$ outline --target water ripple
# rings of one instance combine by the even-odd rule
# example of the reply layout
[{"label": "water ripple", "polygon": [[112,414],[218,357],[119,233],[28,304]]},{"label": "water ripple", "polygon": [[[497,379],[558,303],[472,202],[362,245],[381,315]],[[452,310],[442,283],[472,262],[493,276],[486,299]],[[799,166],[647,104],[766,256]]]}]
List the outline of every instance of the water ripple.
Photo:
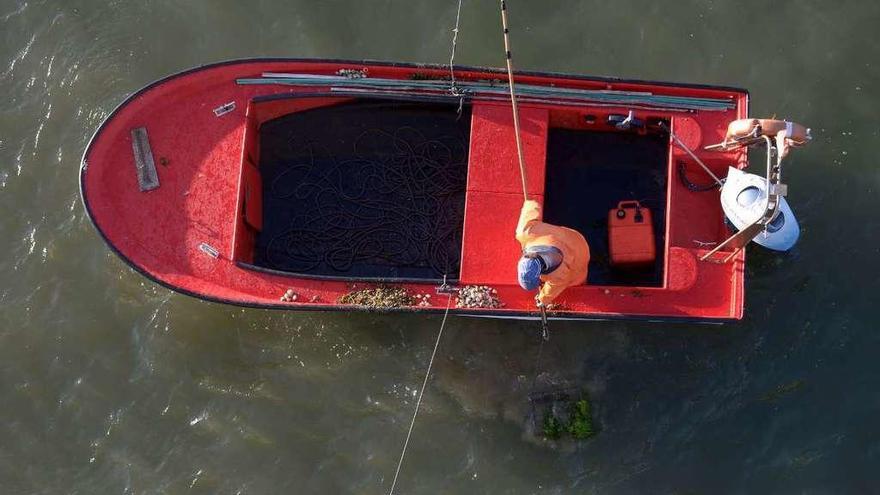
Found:
[{"label": "water ripple", "polygon": [[31,37],[24,47],[14,56],[7,68],[4,72],[0,73],[0,81],[5,79],[12,74],[15,68],[16,64],[22,61],[27,56],[31,49],[36,39],[36,34],[32,34]]},{"label": "water ripple", "polygon": [[[369,18],[376,6],[347,3],[356,25],[329,8],[303,1],[242,3],[225,0],[221,8],[164,0],[145,4],[10,0],[0,6],[0,135],[0,390],[6,391],[0,413],[0,484],[2,493],[377,492],[396,460],[437,321],[415,317],[273,313],[197,303],[145,281],[111,254],[88,224],[78,197],[76,172],[89,135],[128,93],[162,75],[207,61],[260,54],[424,59],[449,48],[417,32],[436,19]],[[805,229],[799,252],[749,278],[748,319],[716,332],[636,323],[559,325],[547,348],[544,376],[570,377],[593,393],[601,434],[573,452],[557,452],[523,441],[519,425],[524,386],[515,379],[533,363],[532,327],[488,322],[455,322],[464,331],[444,342],[444,358],[434,373],[405,475],[418,476],[422,493],[698,492],[743,491],[798,492],[830,488],[834,480],[870,480],[878,453],[875,391],[877,332],[872,331],[878,222],[870,212],[880,184],[880,172],[871,159],[879,137],[871,99],[880,77],[877,39],[865,40],[880,12],[872,3],[781,6],[791,21],[780,29],[736,14],[762,8],[756,0],[750,4],[665,5],[640,12],[610,2],[544,14],[538,3],[519,3],[525,30],[533,32],[521,61],[537,68],[751,85],[756,111],[795,113],[819,130],[792,170]],[[462,45],[461,62],[495,63],[491,24],[467,13],[475,43]],[[783,58],[755,57],[751,42],[730,43],[731,33],[756,33],[763,28],[761,40]],[[424,41],[407,48],[400,30]],[[679,472],[702,473],[691,480],[674,476]],[[425,12],[438,2],[415,1]],[[818,17],[823,29],[809,28]]]},{"label": "water ripple", "polygon": [[14,10],[10,12],[3,15],[0,21],[4,22],[10,20],[10,19],[23,13],[28,6],[28,2],[23,2]]}]

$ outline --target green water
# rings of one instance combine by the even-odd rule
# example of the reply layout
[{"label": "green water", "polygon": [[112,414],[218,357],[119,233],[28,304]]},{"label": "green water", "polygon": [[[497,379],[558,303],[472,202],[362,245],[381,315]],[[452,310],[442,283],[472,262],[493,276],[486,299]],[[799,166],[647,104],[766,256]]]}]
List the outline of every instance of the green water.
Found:
[{"label": "green water", "polygon": [[[78,198],[77,176],[80,156],[94,128],[129,94],[159,77],[197,65],[237,57],[270,56],[361,58],[443,63],[448,61],[456,1],[303,1],[121,2],[0,0],[0,405],[0,493],[387,493],[439,317],[288,313],[241,309],[196,301],[151,284],[111,254],[90,225]],[[749,250],[746,319],[724,327],[637,323],[553,323],[538,382],[589,389],[597,436],[577,446],[552,448],[530,439],[523,426],[539,335],[534,323],[450,319],[398,487],[401,493],[868,493],[880,485],[880,378],[877,286],[880,224],[873,202],[880,184],[875,155],[880,143],[877,90],[880,79],[880,5],[875,2],[530,2],[510,0],[515,62],[524,69],[741,86],[751,90],[753,115],[787,117],[813,127],[815,142],[793,155],[785,175],[804,232],[798,248],[784,256]],[[498,5],[493,1],[464,0],[456,62],[497,66],[503,64]]]}]

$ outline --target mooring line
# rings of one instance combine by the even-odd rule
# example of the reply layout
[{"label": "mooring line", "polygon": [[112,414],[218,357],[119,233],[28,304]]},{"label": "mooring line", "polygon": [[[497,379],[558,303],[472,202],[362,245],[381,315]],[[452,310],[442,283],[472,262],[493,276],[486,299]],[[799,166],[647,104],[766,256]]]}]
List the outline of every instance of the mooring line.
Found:
[{"label": "mooring line", "polygon": [[451,292],[448,296],[446,308],[440,328],[436,339],[431,357],[429,361],[427,370],[418,397],[409,428],[396,469],[389,495],[393,495],[400,471],[405,457],[409,442],[420,407],[421,402],[430,376],[433,364],[446,323],[451,305],[452,297]]},{"label": "mooring line", "polygon": [[533,368],[533,376],[531,385],[529,393],[529,398],[531,401],[531,396],[534,392],[538,376],[539,376],[540,362],[545,342],[549,341],[549,337],[548,328],[545,326],[542,333],[542,337],[539,344],[539,348],[537,353],[535,362]]},{"label": "mooring line", "polygon": [[455,24],[451,45],[451,51],[449,64],[450,72],[451,86],[450,90],[453,96],[463,96],[457,88],[454,68],[454,61],[457,42],[457,37],[459,32],[460,16],[461,14],[462,0],[459,0],[457,10]]}]

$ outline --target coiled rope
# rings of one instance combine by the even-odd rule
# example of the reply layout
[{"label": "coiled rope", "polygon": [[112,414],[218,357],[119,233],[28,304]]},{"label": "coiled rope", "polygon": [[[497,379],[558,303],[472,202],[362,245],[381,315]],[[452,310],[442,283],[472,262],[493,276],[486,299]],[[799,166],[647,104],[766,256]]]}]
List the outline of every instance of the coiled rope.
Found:
[{"label": "coiled rope", "polygon": [[295,158],[284,164],[283,169],[269,184],[266,193],[269,197],[298,205],[287,225],[265,243],[265,261],[268,265],[302,273],[346,273],[356,265],[411,267],[430,270],[438,278],[445,273],[457,273],[459,268],[460,220],[463,215],[467,152],[464,137],[453,135],[427,137],[414,127],[401,127],[391,131],[372,129],[365,131],[354,141],[350,158],[339,160],[328,150],[311,141],[287,140],[288,151],[282,155]]}]

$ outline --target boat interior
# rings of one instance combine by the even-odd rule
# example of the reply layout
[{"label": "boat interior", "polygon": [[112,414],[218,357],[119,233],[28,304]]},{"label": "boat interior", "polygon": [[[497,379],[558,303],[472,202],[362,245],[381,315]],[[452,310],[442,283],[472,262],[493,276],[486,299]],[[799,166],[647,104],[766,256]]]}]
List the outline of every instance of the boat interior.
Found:
[{"label": "boat interior", "polygon": [[[255,97],[248,106],[233,251],[236,263],[246,268],[299,277],[392,282],[443,281],[486,284],[516,284],[516,261],[521,251],[513,235],[523,198],[509,102],[460,101],[448,98],[353,97],[318,94]],[[673,158],[668,134],[659,123],[670,123],[670,115],[642,110],[628,116],[612,108],[530,104],[519,107],[530,197],[543,203],[546,222],[577,229],[587,238],[591,251],[588,285],[665,287],[669,244],[668,199]],[[613,265],[609,250],[609,217],[622,201],[636,201],[649,212],[655,255],[652,262],[623,267]],[[635,115],[636,125],[624,129],[620,120]]]}]

